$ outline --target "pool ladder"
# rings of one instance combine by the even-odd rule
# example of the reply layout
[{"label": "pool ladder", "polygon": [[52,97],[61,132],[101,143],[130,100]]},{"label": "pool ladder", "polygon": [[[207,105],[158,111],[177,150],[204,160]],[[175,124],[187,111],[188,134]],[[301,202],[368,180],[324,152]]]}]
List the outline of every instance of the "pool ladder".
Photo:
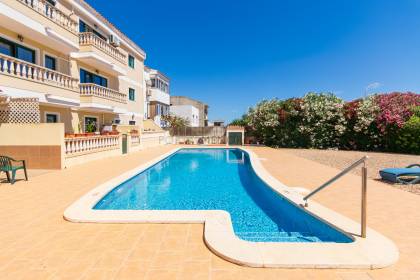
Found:
[{"label": "pool ladder", "polygon": [[308,207],[308,199],[340,178],[358,166],[363,164],[362,169],[362,180],[361,185],[362,189],[361,202],[361,237],[366,239],[366,225],[367,191],[367,171],[366,162],[369,156],[365,156],[353,163],[345,169],[335,176],[311,192],[303,198],[304,202],[304,207]]}]

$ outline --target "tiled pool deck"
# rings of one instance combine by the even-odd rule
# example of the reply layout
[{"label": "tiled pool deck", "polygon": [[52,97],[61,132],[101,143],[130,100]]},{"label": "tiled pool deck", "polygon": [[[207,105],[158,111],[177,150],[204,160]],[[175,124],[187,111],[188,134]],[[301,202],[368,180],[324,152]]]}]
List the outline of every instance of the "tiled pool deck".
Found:
[{"label": "tiled pool deck", "polygon": [[[19,182],[12,186],[8,184],[0,184],[0,279],[236,279],[373,279],[420,279],[420,196],[392,188],[379,182],[369,180],[368,202],[368,225],[393,240],[400,249],[400,258],[396,265],[378,270],[276,269],[245,268],[222,260],[207,249],[202,240],[203,225],[128,224],[80,224],[64,221],[62,217],[64,210],[78,198],[97,185],[171,150],[173,146],[150,149],[126,156],[116,157],[89,163],[61,171],[42,174],[26,182]],[[263,165],[274,176],[287,185],[312,189],[336,173],[335,169],[292,155],[285,151],[266,148],[252,148],[260,158],[265,158]],[[360,215],[360,177],[349,175],[321,194],[315,199],[326,206],[357,221]]]}]

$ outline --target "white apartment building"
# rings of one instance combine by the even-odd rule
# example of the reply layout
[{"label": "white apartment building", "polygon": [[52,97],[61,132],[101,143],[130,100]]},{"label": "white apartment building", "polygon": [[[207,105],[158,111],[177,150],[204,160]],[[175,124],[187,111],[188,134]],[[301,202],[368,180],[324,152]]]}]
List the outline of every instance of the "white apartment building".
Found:
[{"label": "white apartment building", "polygon": [[181,117],[185,119],[189,122],[189,126],[194,127],[198,127],[200,126],[199,113],[199,109],[192,105],[171,105],[170,109],[170,113],[173,115]]},{"label": "white apartment building", "polygon": [[148,119],[152,119],[158,126],[163,127],[167,124],[162,120],[162,116],[169,115],[170,99],[170,79],[165,75],[159,71],[145,66],[144,78],[146,87],[146,95],[145,107],[147,109],[144,116]]},{"label": "white apartment building", "polygon": [[[84,0],[39,0],[35,1],[15,0],[0,0],[0,93],[7,98],[30,98],[39,102],[39,106],[37,122],[64,122],[66,133],[78,133],[85,132],[87,124],[93,124],[97,133],[104,127],[114,123],[141,126],[145,111],[143,80],[145,52]],[[24,114],[23,107],[20,115]]]}]

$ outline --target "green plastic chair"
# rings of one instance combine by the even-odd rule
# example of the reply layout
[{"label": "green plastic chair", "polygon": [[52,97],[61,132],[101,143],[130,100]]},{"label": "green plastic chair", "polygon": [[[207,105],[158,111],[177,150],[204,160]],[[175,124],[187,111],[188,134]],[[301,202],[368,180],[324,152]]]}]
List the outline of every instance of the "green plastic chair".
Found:
[{"label": "green plastic chair", "polygon": [[[22,169],[24,170],[25,177],[26,181],[28,181],[28,177],[26,167],[25,160],[16,160],[10,157],[0,155],[0,172],[2,171],[6,173],[7,179],[9,183],[13,184],[15,183],[16,171]],[[12,174],[11,178],[9,173],[9,171],[10,173],[11,172]],[[17,164],[17,163],[21,163],[22,164]]]}]

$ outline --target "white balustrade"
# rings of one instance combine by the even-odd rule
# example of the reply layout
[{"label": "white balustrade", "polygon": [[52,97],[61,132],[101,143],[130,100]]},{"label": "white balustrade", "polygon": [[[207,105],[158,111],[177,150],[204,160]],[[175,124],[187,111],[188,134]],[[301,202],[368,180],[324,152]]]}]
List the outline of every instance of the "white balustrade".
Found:
[{"label": "white balustrade", "polygon": [[77,21],[73,20],[69,15],[67,15],[56,7],[52,5],[45,0],[16,0],[19,2],[48,18],[52,21],[56,23],[73,33],[78,33],[78,25]]},{"label": "white balustrade", "polygon": [[140,135],[131,135],[131,145],[134,146],[140,145]]},{"label": "white balustrade", "polygon": [[0,53],[0,73],[4,74],[47,84],[61,87],[73,90],[77,90],[78,83],[78,79],[72,77],[56,71],[34,64],[9,56]]},{"label": "white balustrade", "polygon": [[122,103],[127,103],[127,94],[119,92],[118,91],[91,83],[81,83],[83,84],[79,84],[80,90],[80,95],[83,96],[94,96],[111,100]]},{"label": "white balustrade", "polygon": [[96,136],[79,137],[71,138],[65,138],[65,150],[66,156],[91,153],[96,152],[100,152],[104,150],[114,149],[118,149],[120,146],[119,135],[100,135]]},{"label": "white balustrade", "polygon": [[127,59],[126,55],[122,53],[115,47],[110,44],[105,40],[101,38],[95,34],[91,32],[82,32],[84,33],[79,33],[79,45],[83,46],[88,45],[92,45],[98,48],[107,54],[124,64],[127,64]]}]

